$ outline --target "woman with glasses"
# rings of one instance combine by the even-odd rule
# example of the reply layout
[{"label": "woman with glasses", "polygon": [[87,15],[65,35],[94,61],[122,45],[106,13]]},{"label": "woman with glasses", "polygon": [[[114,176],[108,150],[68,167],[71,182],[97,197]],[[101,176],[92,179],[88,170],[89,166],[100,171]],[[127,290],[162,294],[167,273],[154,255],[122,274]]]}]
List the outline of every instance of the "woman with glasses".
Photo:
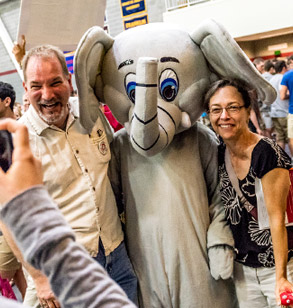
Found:
[{"label": "woman with glasses", "polygon": [[223,142],[219,146],[219,170],[221,197],[225,208],[226,216],[235,240],[235,254],[234,279],[240,308],[265,307],[276,307],[280,300],[280,294],[284,291],[292,291],[292,284],[286,279],[293,280],[293,263],[290,259],[293,255],[293,227],[285,228],[285,216],[287,200],[290,185],[289,172],[291,165],[291,159],[276,143],[269,139],[251,132],[248,127],[251,104],[250,90],[244,82],[235,79],[231,80],[220,80],[212,84],[205,97],[205,103],[207,107],[213,129],[221,138]]}]

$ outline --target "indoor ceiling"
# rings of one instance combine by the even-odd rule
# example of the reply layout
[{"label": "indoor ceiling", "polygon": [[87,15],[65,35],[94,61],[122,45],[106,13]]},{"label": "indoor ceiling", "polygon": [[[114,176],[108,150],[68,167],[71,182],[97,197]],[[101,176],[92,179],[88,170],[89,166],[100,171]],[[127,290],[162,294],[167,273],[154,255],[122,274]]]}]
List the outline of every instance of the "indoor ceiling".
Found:
[{"label": "indoor ceiling", "polygon": [[251,35],[235,38],[234,38],[237,42],[246,41],[250,41],[264,39],[272,37],[284,35],[293,34],[293,27],[289,27],[281,29],[266,32],[262,33],[259,33]]}]

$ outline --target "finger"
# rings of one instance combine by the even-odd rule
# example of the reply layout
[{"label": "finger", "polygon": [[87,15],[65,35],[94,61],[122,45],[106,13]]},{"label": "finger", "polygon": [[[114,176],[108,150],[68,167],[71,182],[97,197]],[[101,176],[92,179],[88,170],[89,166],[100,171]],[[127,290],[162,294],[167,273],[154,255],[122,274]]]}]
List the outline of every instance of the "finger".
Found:
[{"label": "finger", "polygon": [[40,304],[41,307],[46,307],[47,305],[46,301],[43,300],[39,298],[38,297]]},{"label": "finger", "polygon": [[20,50],[20,46],[17,44],[16,46],[15,44],[12,50],[13,54],[15,54],[19,52]]},{"label": "finger", "polygon": [[47,301],[47,307],[51,308],[55,308],[55,306],[53,302],[54,301],[48,300]]},{"label": "finger", "polygon": [[61,308],[61,306],[59,302],[55,299],[53,301],[56,308]]},{"label": "finger", "polygon": [[22,41],[22,48],[25,50],[26,41],[25,36],[26,35],[21,35]]},{"label": "finger", "polygon": [[55,304],[55,300],[51,299],[49,300],[47,300],[47,304],[49,308],[57,308],[57,306]]},{"label": "finger", "polygon": [[9,118],[5,118],[0,120],[0,130],[7,130],[11,133],[15,133],[22,127],[24,127],[24,125],[20,123],[13,119]]}]

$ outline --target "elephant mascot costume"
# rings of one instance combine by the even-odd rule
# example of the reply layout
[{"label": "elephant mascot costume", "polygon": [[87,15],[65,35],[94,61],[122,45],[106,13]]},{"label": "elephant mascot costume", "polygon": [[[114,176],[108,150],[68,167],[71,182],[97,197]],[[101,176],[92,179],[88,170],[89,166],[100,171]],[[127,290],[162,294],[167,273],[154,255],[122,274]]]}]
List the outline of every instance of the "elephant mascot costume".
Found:
[{"label": "elephant mascot costume", "polygon": [[236,77],[245,79],[255,87],[261,100],[269,104],[275,100],[275,91],[261,76],[226,30],[213,20],[207,20],[190,33],[178,26],[162,23],[155,23],[137,27],[126,31],[113,38],[96,26],[86,32],[79,43],[75,57],[75,74],[79,97],[81,123],[90,134],[98,117],[103,119],[106,130],[110,133],[110,129],[99,107],[101,103],[107,104],[118,121],[126,127],[113,136],[110,172],[113,189],[120,203],[123,195],[126,242],[130,258],[139,281],[139,305],[146,308],[173,307],[177,308],[200,307],[234,308],[238,306],[231,277],[233,270],[233,239],[225,220],[225,215],[217,185],[217,140],[213,132],[196,121],[204,111],[203,100],[204,93],[212,82],[222,77]]}]

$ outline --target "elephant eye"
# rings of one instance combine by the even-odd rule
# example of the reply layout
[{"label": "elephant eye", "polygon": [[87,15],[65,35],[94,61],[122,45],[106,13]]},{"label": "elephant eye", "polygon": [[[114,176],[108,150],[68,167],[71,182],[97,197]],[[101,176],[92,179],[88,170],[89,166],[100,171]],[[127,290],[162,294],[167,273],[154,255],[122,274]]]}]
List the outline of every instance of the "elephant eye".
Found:
[{"label": "elephant eye", "polygon": [[135,98],[136,80],[136,75],[132,73],[130,73],[125,76],[125,86],[126,92],[129,98],[132,102],[133,103],[135,103]]},{"label": "elephant eye", "polygon": [[175,72],[171,69],[165,69],[161,74],[159,82],[160,86],[160,94],[164,100],[168,101],[169,102],[174,100],[177,95],[179,87],[179,84],[177,76]]}]

